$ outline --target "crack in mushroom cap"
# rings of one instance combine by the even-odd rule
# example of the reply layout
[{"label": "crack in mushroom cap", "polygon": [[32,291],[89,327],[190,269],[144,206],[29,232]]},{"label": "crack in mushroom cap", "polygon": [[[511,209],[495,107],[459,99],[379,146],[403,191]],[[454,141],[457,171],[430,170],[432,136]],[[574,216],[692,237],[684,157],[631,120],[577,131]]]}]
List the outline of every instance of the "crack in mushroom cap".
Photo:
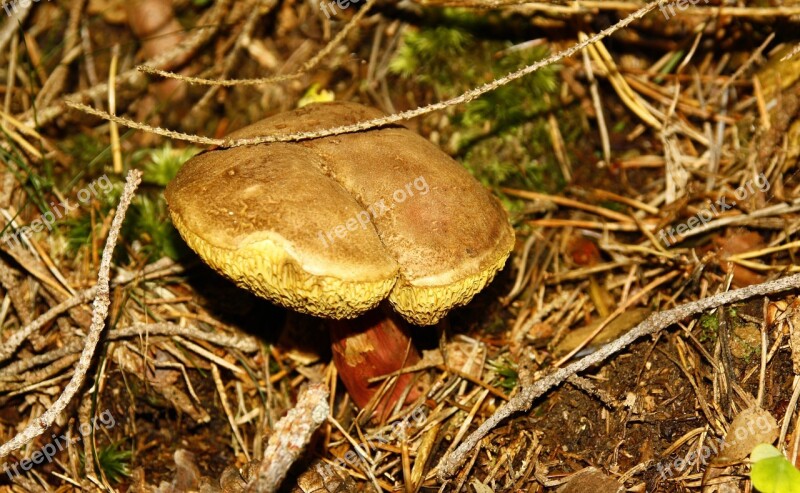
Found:
[{"label": "crack in mushroom cap", "polygon": [[[395,309],[410,322],[420,325],[436,324],[451,308],[467,303],[488,284],[505,263],[515,240],[506,212],[495,198],[459,164],[427,140],[405,128],[390,127],[287,144],[278,143],[210,151],[190,159],[165,191],[174,223],[187,242],[209,265],[257,294],[298,311],[333,318],[353,318],[388,297]],[[328,103],[311,105],[257,122],[228,136],[234,138],[323,129],[383,115],[379,111],[354,103]],[[368,212],[369,222],[353,220]]]}]

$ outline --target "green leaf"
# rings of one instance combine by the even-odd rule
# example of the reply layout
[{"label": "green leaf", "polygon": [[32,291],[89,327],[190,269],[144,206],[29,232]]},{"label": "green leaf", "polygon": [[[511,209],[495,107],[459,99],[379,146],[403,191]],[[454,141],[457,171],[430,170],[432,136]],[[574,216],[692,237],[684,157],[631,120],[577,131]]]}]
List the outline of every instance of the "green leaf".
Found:
[{"label": "green leaf", "polygon": [[762,493],[800,493],[800,473],[786,458],[778,449],[768,444],[758,444],[751,453],[751,480],[755,488]]}]

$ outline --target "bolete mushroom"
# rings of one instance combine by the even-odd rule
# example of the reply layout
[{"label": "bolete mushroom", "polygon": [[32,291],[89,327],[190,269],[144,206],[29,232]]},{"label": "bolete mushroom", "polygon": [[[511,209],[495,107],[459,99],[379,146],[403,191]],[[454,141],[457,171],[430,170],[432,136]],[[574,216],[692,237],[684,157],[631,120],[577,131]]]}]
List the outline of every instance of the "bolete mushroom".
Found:
[{"label": "bolete mushroom", "polygon": [[[406,321],[419,325],[434,325],[454,307],[465,304],[488,284],[507,259],[514,242],[513,230],[499,201],[455,161],[429,141],[401,126],[389,127],[291,143],[274,143],[207,151],[189,160],[165,190],[173,222],[189,246],[210,266],[246,289],[292,310],[340,321],[331,324],[335,365],[354,403],[363,408],[379,386],[368,383],[370,378],[398,370],[419,358],[403,326],[379,311],[348,323],[342,319],[357,318],[386,299]],[[335,102],[312,105],[268,118],[233,133],[231,139],[329,128],[382,116],[379,111],[354,103]],[[409,377],[405,374],[379,407],[391,406],[399,397]]]}]

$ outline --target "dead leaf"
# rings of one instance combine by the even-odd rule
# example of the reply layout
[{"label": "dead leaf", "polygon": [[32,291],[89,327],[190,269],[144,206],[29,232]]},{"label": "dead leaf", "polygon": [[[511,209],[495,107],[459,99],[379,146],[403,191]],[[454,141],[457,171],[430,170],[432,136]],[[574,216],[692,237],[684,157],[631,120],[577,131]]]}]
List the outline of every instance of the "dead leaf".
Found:
[{"label": "dead leaf", "polygon": [[625,490],[624,486],[617,481],[603,474],[599,469],[592,467],[588,467],[572,475],[569,480],[558,489],[556,493],[584,493],[588,492],[597,493],[620,493]]},{"label": "dead leaf", "polygon": [[733,276],[733,280],[732,284],[736,287],[743,287],[763,282],[767,279],[764,276],[752,270],[730,262],[724,261],[729,257],[736,254],[744,253],[758,250],[764,247],[764,240],[757,232],[743,232],[740,230],[729,230],[726,237],[714,237],[713,242],[718,249],[716,260],[717,263],[723,271],[727,272],[732,268]]},{"label": "dead leaf", "polygon": [[758,408],[750,408],[741,412],[733,419],[726,435],[723,447],[715,462],[722,461],[737,461],[745,459],[756,445],[763,443],[771,444],[777,439],[779,431],[776,420],[768,411]]}]

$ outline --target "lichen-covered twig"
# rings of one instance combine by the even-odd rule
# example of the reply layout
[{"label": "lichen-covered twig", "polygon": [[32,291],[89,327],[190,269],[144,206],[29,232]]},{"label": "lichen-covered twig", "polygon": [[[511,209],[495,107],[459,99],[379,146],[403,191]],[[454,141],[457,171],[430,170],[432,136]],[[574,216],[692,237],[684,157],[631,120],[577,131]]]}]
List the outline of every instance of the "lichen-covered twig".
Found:
[{"label": "lichen-covered twig", "polygon": [[506,405],[499,409],[476,430],[454,451],[443,458],[438,467],[439,477],[443,481],[455,474],[473,449],[477,446],[480,440],[484,437],[502,421],[515,413],[528,410],[536,399],[546,392],[562,383],[570,377],[592,366],[602,362],[611,355],[626,347],[636,340],[644,336],[653,334],[675,323],[704,311],[756,296],[763,296],[800,287],[800,274],[790,276],[722,293],[678,306],[672,309],[653,314],[644,321],[616,340],[603,346],[595,352],[538,380],[529,386],[523,384],[520,390]]},{"label": "lichen-covered twig", "polygon": [[326,419],[329,413],[328,396],[328,391],[324,384],[312,384],[299,396],[297,405],[276,423],[274,431],[270,437],[261,463],[255,475],[246,488],[246,492],[271,492],[277,490],[289,469],[302,452],[314,432]]},{"label": "lichen-covered twig", "polygon": [[112,256],[125,214],[137,187],[141,180],[141,172],[137,170],[131,170],[128,174],[125,186],[111,226],[103,253],[98,275],[97,293],[94,302],[91,325],[85,340],[84,347],[71,379],[61,394],[52,406],[39,417],[32,420],[25,429],[9,441],[0,446],[0,458],[21,447],[43,433],[50,426],[66,407],[82,385],[89,368],[105,322],[110,302],[109,294],[110,274]]}]

